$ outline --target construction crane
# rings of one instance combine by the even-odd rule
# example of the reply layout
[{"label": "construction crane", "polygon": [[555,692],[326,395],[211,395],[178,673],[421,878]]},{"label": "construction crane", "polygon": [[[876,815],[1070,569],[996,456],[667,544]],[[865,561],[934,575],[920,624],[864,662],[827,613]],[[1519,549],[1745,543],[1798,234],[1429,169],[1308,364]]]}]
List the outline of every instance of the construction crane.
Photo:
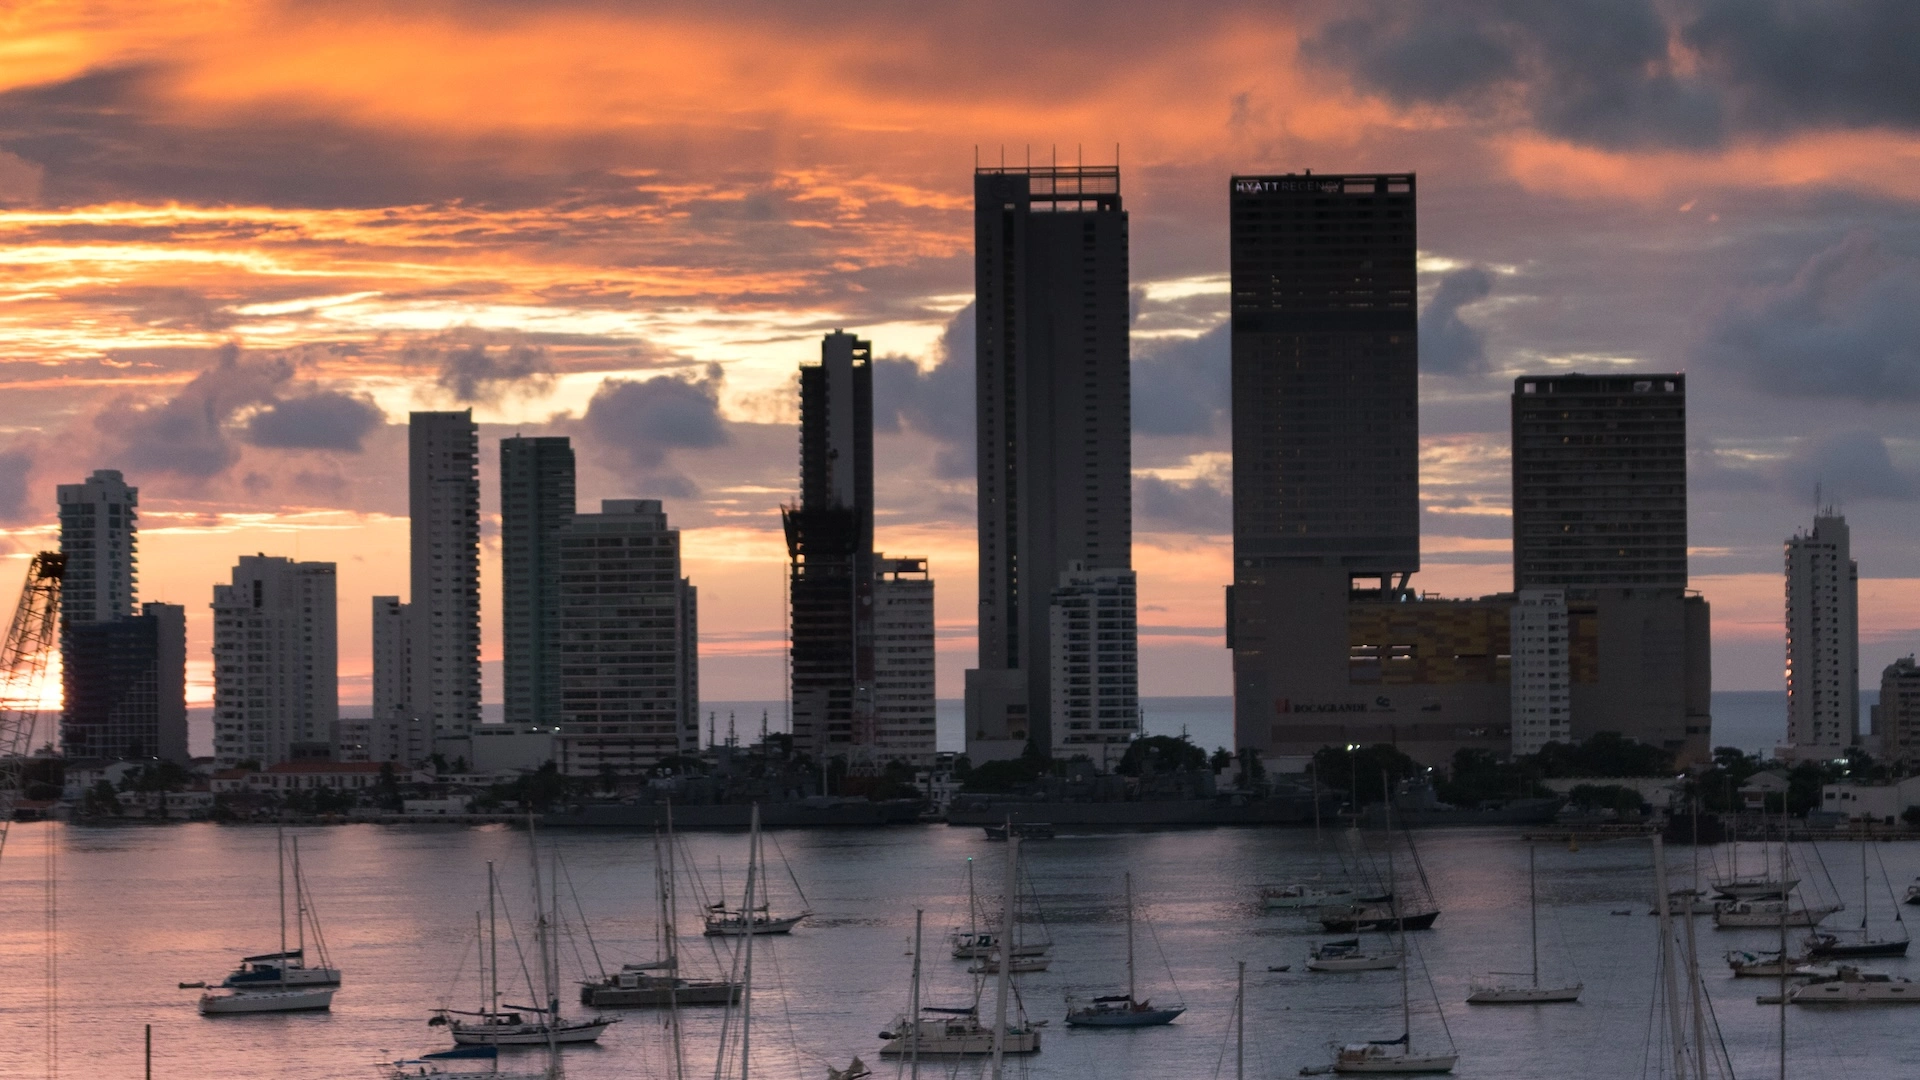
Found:
[{"label": "construction crane", "polygon": [[47,670],[57,642],[58,613],[65,566],[64,553],[42,552],[34,555],[4,643],[0,645],[0,852],[4,852],[6,838],[22,788],[23,773],[42,708]]}]

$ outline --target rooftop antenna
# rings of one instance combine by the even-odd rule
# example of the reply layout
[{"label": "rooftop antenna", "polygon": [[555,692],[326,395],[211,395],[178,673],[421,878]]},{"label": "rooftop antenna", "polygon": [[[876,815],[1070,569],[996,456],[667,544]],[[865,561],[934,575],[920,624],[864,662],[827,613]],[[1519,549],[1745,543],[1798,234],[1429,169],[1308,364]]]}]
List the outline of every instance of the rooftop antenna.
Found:
[{"label": "rooftop antenna", "polygon": [[980,163],[979,145],[974,143],[974,165],[977,172],[981,164]]},{"label": "rooftop antenna", "polygon": [[1032,167],[1031,160],[1031,143],[1025,144],[1025,167],[1030,172]]},{"label": "rooftop antenna", "polygon": [[1076,143],[1076,168],[1084,168],[1083,153],[1083,144]]}]

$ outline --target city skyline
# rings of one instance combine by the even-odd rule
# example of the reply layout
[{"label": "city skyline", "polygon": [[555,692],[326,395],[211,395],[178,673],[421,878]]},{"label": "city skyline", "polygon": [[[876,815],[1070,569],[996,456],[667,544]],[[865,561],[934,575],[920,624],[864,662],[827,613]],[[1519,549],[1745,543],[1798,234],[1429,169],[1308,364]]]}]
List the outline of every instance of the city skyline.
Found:
[{"label": "city skyline", "polygon": [[[688,575],[702,585],[708,698],[780,697],[782,551],[775,506],[792,493],[790,372],[838,325],[875,343],[878,453],[895,464],[875,547],[928,555],[939,572],[940,696],[955,697],[973,652],[971,426],[951,407],[971,386],[967,180],[973,162],[1110,162],[1118,142],[1134,221],[1135,532],[1143,693],[1229,692],[1218,599],[1226,561],[1226,175],[1406,169],[1424,180],[1418,294],[1422,341],[1421,587],[1459,597],[1499,592],[1509,580],[1504,393],[1516,374],[1686,371],[1690,386],[1691,576],[1715,606],[1715,675],[1723,688],[1780,689],[1779,543],[1824,483],[1855,529],[1863,680],[1920,640],[1920,557],[1904,541],[1920,524],[1909,297],[1920,288],[1920,187],[1875,163],[1911,153],[1917,121],[1882,100],[1868,65],[1816,103],[1791,98],[1755,43],[1875,33],[1865,7],[1811,29],[1756,14],[1753,40],[1735,40],[1690,15],[1633,6],[1580,16],[1632,29],[1638,59],[1611,69],[1628,103],[1597,114],[1580,66],[1532,16],[1454,11],[1459,29],[1505,60],[1438,81],[1409,60],[1433,25],[1419,18],[1232,9],[1180,21],[1161,11],[1083,41],[1043,10],[1031,43],[1008,50],[941,16],[887,26],[901,57],[937,49],[956,73],[1027,73],[972,103],[886,68],[848,73],[830,48],[762,84],[677,79],[690,63],[765,55],[805,29],[777,5],[731,15],[741,32],[720,38],[708,16],[587,15],[565,6],[484,29],[433,13],[383,28],[351,15],[324,27],[261,11],[212,29],[183,14],[15,30],[43,58],[0,83],[0,281],[10,383],[0,500],[13,568],[54,543],[53,486],[117,468],[141,491],[140,597],[187,607],[194,703],[209,701],[211,622],[205,591],[241,553],[340,565],[342,702],[357,713],[371,697],[367,596],[405,594],[405,414],[473,405],[481,428],[485,700],[500,701],[496,439],[516,434],[575,438],[582,499],[662,497],[683,535]],[[445,47],[406,67],[423,91],[396,94],[397,67],[255,62],[249,56],[322,57],[345,40],[391,42],[428,24]],[[473,69],[455,55],[602,71],[607,94],[555,88],[538,105],[489,93],[502,68]],[[333,140],[353,161],[294,149]]]}]

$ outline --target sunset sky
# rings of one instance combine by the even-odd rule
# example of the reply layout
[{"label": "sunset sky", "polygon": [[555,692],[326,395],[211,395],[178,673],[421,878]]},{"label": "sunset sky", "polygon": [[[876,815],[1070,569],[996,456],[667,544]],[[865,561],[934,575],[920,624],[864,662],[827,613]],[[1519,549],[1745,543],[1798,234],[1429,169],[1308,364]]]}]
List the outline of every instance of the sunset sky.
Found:
[{"label": "sunset sky", "polygon": [[[880,547],[931,558],[939,595],[941,696],[956,696],[974,653],[970,172],[976,161],[1119,163],[1132,226],[1136,504],[1143,694],[1228,694],[1221,588],[1229,579],[1226,303],[1227,177],[1234,172],[1413,170],[1420,179],[1424,591],[1477,596],[1509,584],[1507,390],[1521,372],[1688,371],[1694,585],[1713,603],[1717,689],[1781,687],[1782,539],[1811,523],[1816,482],[1850,519],[1862,578],[1862,681],[1920,644],[1920,13],[1911,0],[1438,0],[1322,3],[964,2],[456,2],[26,2],[0,12],[0,537],[15,584],[30,552],[55,545],[54,485],[115,467],[142,490],[140,597],[188,605],[195,701],[209,699],[210,591],[243,552],[338,561],[343,704],[369,700],[368,597],[406,591],[406,412],[472,406],[482,425],[484,506],[496,508],[497,438],[516,432],[574,437],[584,510],[609,497],[662,497],[701,595],[703,697],[781,697],[782,548],[776,507],[798,484],[794,370],[836,326],[871,339],[878,356]],[[484,527],[485,659],[498,661],[497,525]]]}]

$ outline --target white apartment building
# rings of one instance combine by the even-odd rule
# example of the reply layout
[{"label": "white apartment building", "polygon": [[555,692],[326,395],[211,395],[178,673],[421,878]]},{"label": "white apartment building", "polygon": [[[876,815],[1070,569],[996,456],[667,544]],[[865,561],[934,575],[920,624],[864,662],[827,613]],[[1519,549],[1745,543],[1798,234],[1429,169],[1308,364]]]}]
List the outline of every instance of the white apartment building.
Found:
[{"label": "white apartment building", "polygon": [[1097,761],[1118,757],[1139,732],[1136,606],[1136,579],[1133,570],[1087,569],[1076,561],[1061,574],[1050,605],[1051,702],[1057,753],[1068,755],[1086,753]]},{"label": "white apartment building", "polygon": [[934,584],[925,558],[893,558],[877,556],[872,594],[874,671],[873,700],[876,758],[882,761],[905,760],[917,766],[932,765],[936,752]]},{"label": "white apartment building", "polygon": [[1858,598],[1858,569],[1850,555],[1850,531],[1844,518],[1829,509],[1816,515],[1812,530],[1792,536],[1785,543],[1786,603],[1785,677],[1788,700],[1788,739],[1776,756],[1795,761],[1838,758],[1859,741]]},{"label": "white apartment building", "polygon": [[62,625],[111,621],[137,615],[137,518],[138,488],[127,485],[119,470],[96,470],[84,483],[57,485],[61,550],[66,559],[61,597]]},{"label": "white apartment building", "polygon": [[248,759],[265,766],[292,759],[300,746],[330,753],[338,717],[335,563],[294,561],[282,557],[242,556],[232,573],[231,584],[214,586],[214,747],[217,767],[228,768]]},{"label": "white apartment building", "polygon": [[1568,612],[1563,589],[1536,588],[1519,590],[1510,618],[1510,685],[1511,749],[1515,756],[1537,753],[1550,742],[1571,743],[1571,675]]}]

